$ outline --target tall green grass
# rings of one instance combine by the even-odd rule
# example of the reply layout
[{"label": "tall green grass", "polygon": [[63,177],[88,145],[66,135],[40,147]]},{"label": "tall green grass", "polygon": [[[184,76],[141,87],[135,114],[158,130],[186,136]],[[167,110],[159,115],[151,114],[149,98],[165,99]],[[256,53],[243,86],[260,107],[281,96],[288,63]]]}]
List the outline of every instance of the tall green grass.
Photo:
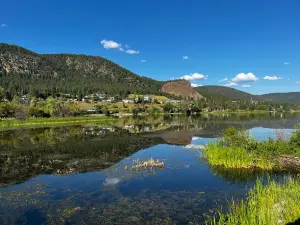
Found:
[{"label": "tall green grass", "polygon": [[206,146],[204,152],[204,156],[208,161],[211,165],[218,166],[223,166],[226,168],[246,168],[244,169],[258,168],[266,170],[271,170],[278,166],[279,166],[277,157],[271,157],[271,155],[267,154],[258,153],[257,151],[248,151],[242,147],[233,147],[235,148],[226,147],[221,144],[217,142],[218,143],[211,143]]},{"label": "tall green grass", "polygon": [[267,186],[263,186],[262,181],[257,181],[255,186],[248,194],[246,199],[239,202],[232,201],[228,213],[219,212],[217,217],[210,219],[212,220],[206,224],[217,225],[283,225],[289,222],[292,222],[300,218],[300,182],[291,178],[280,184],[271,180]]},{"label": "tall green grass", "polygon": [[210,143],[205,147],[203,156],[207,159],[210,164],[214,166],[222,166],[226,168],[264,169],[265,170],[282,169],[284,165],[281,165],[280,156],[284,155],[295,156],[300,156],[300,129],[296,129],[289,140],[284,140],[280,135],[280,138],[276,140],[258,141],[253,138],[245,131],[230,128],[225,131],[222,138],[215,143]]}]

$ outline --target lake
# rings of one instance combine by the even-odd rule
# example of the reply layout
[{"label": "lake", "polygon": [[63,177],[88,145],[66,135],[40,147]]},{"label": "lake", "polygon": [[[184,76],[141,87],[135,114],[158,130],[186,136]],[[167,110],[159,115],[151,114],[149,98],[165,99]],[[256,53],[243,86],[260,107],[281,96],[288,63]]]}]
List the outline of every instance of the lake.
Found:
[{"label": "lake", "polygon": [[[81,125],[20,129],[0,131],[0,163],[1,167],[0,188],[0,224],[202,224],[220,209],[226,209],[230,200],[243,198],[258,178],[271,176],[279,181],[289,173],[272,173],[225,169],[211,167],[201,156],[205,145],[216,140],[227,127],[241,128],[249,131],[256,139],[263,140],[276,137],[276,130],[284,130],[286,138],[292,133],[294,126],[300,122],[300,114],[271,114],[231,114],[190,116],[123,117],[109,125],[85,124]],[[152,170],[132,170],[127,168],[136,160],[145,160],[151,158],[165,162],[165,168]]]}]

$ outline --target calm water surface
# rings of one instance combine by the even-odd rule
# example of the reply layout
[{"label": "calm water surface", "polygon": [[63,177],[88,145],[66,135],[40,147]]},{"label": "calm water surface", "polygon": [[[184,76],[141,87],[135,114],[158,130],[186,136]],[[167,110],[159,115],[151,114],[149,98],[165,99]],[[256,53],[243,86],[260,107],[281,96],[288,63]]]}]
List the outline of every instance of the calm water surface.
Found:
[{"label": "calm water surface", "polygon": [[[215,141],[222,131],[228,127],[246,128],[257,139],[275,138],[275,129],[284,129],[287,138],[300,119],[300,114],[278,114],[252,115],[230,115],[187,117],[156,117],[122,118],[113,125],[99,125],[87,124],[78,126],[39,128],[0,131],[0,224],[202,224],[221,207],[225,209],[231,199],[242,199],[258,177],[264,177],[268,174],[255,172],[214,168],[201,158],[203,148],[209,142]],[[165,162],[165,168],[152,171],[143,170],[139,171],[126,169],[137,159],[142,160],[150,158],[157,159]],[[288,174],[270,174],[274,178],[279,179]]]}]

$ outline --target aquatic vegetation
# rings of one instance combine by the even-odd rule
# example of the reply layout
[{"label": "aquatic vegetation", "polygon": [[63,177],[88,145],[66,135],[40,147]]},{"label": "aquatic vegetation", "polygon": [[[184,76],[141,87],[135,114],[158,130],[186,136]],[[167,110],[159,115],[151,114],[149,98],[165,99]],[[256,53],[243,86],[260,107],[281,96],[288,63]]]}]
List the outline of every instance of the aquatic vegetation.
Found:
[{"label": "aquatic vegetation", "polygon": [[300,199],[300,181],[290,178],[283,183],[277,183],[274,181],[269,181],[268,185],[264,186],[261,181],[257,181],[255,186],[248,194],[246,199],[239,202],[233,201],[231,203],[230,208],[228,213],[219,212],[219,215],[211,220],[208,224],[217,225],[247,225],[251,224],[264,225],[275,225],[273,224],[281,225],[294,221],[300,217],[300,209],[299,205]]},{"label": "aquatic vegetation", "polygon": [[164,168],[164,162],[158,161],[160,160],[155,160],[151,158],[143,161],[142,161],[138,159],[137,160],[133,160],[133,164],[132,166],[128,166],[125,168],[129,169],[133,169],[137,170],[144,169],[152,170],[156,168]]},{"label": "aquatic vegetation", "polygon": [[270,139],[266,141],[257,141],[244,131],[233,128],[229,128],[224,133],[223,138],[219,140],[215,143],[211,143],[206,146],[204,150],[204,159],[205,157],[212,166],[223,166],[227,168],[235,168],[256,169],[271,170],[275,169],[277,170],[294,168],[292,169],[299,169],[297,161],[295,157],[293,158],[294,164],[293,166],[290,160],[286,161],[286,156],[300,156],[300,132],[298,128],[292,135],[290,140],[283,140],[282,134],[275,140]]},{"label": "aquatic vegetation", "polygon": [[241,147],[231,148],[226,147],[217,142],[218,143],[210,143],[205,147],[204,156],[208,161],[211,165],[218,166],[223,166],[227,168],[246,168],[244,169],[258,168],[268,170],[274,169],[273,168],[278,165],[276,158],[271,157],[268,155],[263,155],[258,152],[254,151],[248,151],[244,148]]}]

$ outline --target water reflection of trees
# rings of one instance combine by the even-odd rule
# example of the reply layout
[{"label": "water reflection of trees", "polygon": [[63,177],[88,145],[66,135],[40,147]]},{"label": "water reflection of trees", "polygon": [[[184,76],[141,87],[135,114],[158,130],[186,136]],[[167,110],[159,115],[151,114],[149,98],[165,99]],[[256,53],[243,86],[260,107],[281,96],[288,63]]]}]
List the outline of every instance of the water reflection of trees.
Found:
[{"label": "water reflection of trees", "polygon": [[164,142],[159,137],[144,137],[140,135],[131,135],[128,131],[119,128],[87,127],[75,127],[61,128],[50,128],[34,130],[28,130],[9,132],[1,136],[0,147],[0,169],[1,175],[0,182],[2,186],[23,181],[31,177],[41,174],[57,173],[62,174],[72,173],[105,169],[110,166],[141,149],[150,147]]}]

